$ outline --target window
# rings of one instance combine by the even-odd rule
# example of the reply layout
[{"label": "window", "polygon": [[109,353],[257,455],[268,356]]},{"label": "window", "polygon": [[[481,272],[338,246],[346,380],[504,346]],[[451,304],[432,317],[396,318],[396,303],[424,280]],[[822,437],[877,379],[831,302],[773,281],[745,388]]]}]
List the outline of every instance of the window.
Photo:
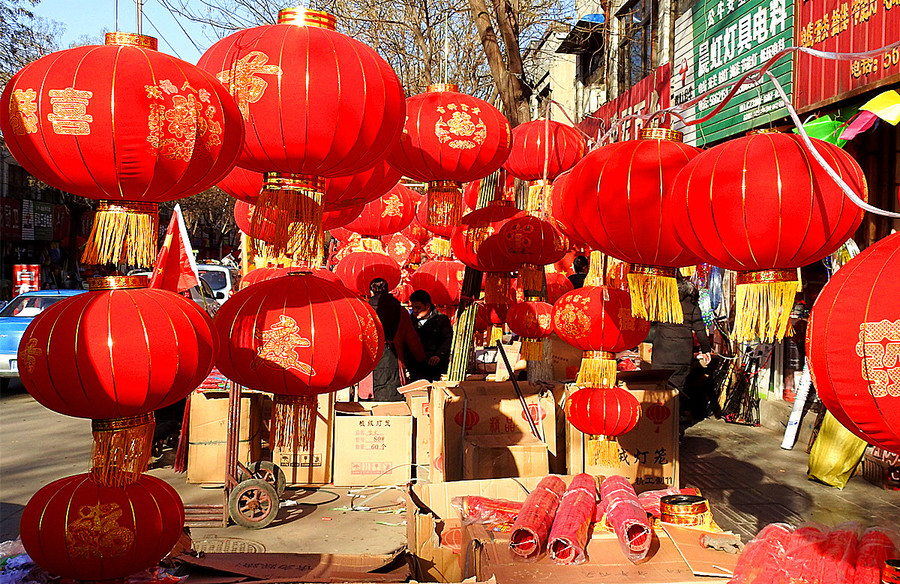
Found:
[{"label": "window", "polygon": [[625,92],[636,83],[651,73],[654,67],[654,56],[656,44],[656,25],[658,6],[655,0],[633,0],[625,5],[617,14],[621,40],[619,46],[619,93]]}]

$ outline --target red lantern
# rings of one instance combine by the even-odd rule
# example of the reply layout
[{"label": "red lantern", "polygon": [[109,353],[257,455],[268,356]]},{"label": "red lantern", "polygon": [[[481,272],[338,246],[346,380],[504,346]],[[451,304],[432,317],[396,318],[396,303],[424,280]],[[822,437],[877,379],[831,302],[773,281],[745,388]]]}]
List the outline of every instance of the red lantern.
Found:
[{"label": "red lantern", "polygon": [[[489,202],[501,200],[513,202],[515,199],[515,177],[511,174],[507,172],[505,168],[498,169],[498,179],[495,184],[493,195],[489,198]],[[469,210],[476,210],[478,207],[478,201],[482,180],[480,179],[475,181],[467,182],[463,190],[463,201]]]},{"label": "red lantern", "polygon": [[323,230],[332,231],[332,234],[339,239],[342,239],[334,234],[333,231],[346,226],[363,212],[364,205],[358,205],[334,210],[325,210],[323,213]]},{"label": "red lantern", "polygon": [[428,211],[427,224],[441,226],[457,226],[462,215],[461,183],[483,178],[501,166],[509,154],[511,145],[510,126],[504,116],[487,102],[458,92],[458,87],[452,84],[430,85],[427,92],[407,99],[407,119],[400,143],[388,156],[388,161],[406,176],[428,183]]},{"label": "red lantern", "polygon": [[539,291],[542,287],[543,265],[555,263],[564,257],[569,248],[568,240],[554,224],[531,215],[511,219],[498,231],[501,248],[507,260],[520,264],[519,280],[527,298],[529,291]]},{"label": "red lantern", "polygon": [[550,193],[550,215],[556,221],[559,228],[569,240],[571,245],[576,248],[583,248],[588,247],[577,228],[581,221],[582,215],[575,200],[575,193],[568,193],[565,188],[570,173],[566,172],[554,180]]},{"label": "red lantern", "polygon": [[513,306],[507,311],[506,319],[510,330],[521,337],[522,343],[521,355],[524,360],[541,360],[543,356],[543,344],[542,339],[547,337],[553,332],[552,317],[553,306],[548,303],[539,301],[526,301]]},{"label": "red lantern", "polygon": [[[670,214],[678,237],[685,247],[712,265],[739,271],[736,302],[735,339],[748,342],[757,337],[765,341],[781,340],[788,329],[796,288],[796,268],[812,263],[836,251],[858,229],[864,212],[851,202],[809,153],[799,135],[766,133],[751,135],[726,142],[704,152],[684,167],[675,179],[665,212]],[[864,174],[852,157],[837,146],[815,139],[811,139],[821,155],[862,199],[867,199],[868,192]]]},{"label": "red lantern", "polygon": [[[509,272],[519,268],[517,263],[507,260],[500,252],[500,248],[493,245],[499,243],[499,232],[503,225],[512,218],[525,215],[506,200],[495,200],[487,206],[468,213],[462,218],[460,227],[454,229],[451,238],[451,247],[455,256],[471,268],[485,272],[485,301],[489,303],[498,303],[505,299],[509,285]],[[491,239],[496,240],[493,244],[489,245],[485,253],[478,253],[485,242]],[[493,247],[497,253],[488,253]]]},{"label": "red lantern", "polygon": [[347,176],[335,177],[327,180],[323,201],[326,210],[333,210],[361,206],[376,200],[390,192],[397,184],[402,174],[394,169],[383,160],[370,169]]},{"label": "red lantern", "polygon": [[581,234],[590,247],[632,264],[629,282],[635,316],[651,320],[675,323],[682,323],[683,319],[676,281],[676,268],[699,263],[698,258],[676,241],[670,215],[662,212],[663,199],[679,171],[702,151],[681,143],[681,133],[665,129],[651,128],[640,131],[640,139],[610,144],[592,152],[572,170],[565,182],[565,189],[573,196],[585,227]]},{"label": "red lantern", "polygon": [[503,326],[505,325],[510,305],[509,303],[503,303],[499,304],[485,304],[491,326],[491,333],[489,341],[490,346],[496,345],[496,342],[501,339],[503,332]]},{"label": "red lantern", "polygon": [[900,286],[896,279],[900,234],[893,234],[870,246],[838,270],[824,287],[813,305],[807,333],[807,352],[810,370],[816,390],[828,410],[849,430],[867,442],[896,453],[900,453],[900,340],[900,313],[896,301]]},{"label": "red lantern", "polygon": [[414,290],[422,289],[429,293],[432,299],[432,303],[442,312],[450,316],[453,312],[452,308],[459,304],[465,269],[465,265],[458,261],[446,260],[433,260],[423,264],[411,275],[410,284]]},{"label": "red lantern", "polygon": [[229,174],[217,183],[218,187],[227,194],[240,201],[254,205],[257,201],[264,184],[264,178],[263,174],[257,172],[249,171],[240,167],[234,167]]},{"label": "red lantern", "polygon": [[238,109],[223,86],[210,75],[187,62],[156,51],[156,39],[135,34],[107,33],[105,46],[83,46],[54,53],[24,66],[8,83],[3,94],[0,127],[12,155],[30,173],[57,189],[101,201],[82,261],[89,264],[125,262],[149,267],[155,258],[158,220],[157,204],[198,193],[219,182],[233,166],[240,151],[243,132]]},{"label": "red lantern", "polygon": [[370,202],[365,206],[362,212],[346,225],[347,229],[355,232],[365,237],[377,237],[396,233],[406,228],[415,217],[418,194],[405,186],[398,183],[389,191],[378,199]]},{"label": "red lantern", "polygon": [[234,94],[244,118],[246,133],[244,148],[239,165],[252,170],[268,173],[260,204],[278,209],[276,252],[284,251],[292,235],[300,229],[303,256],[311,260],[317,252],[324,192],[324,178],[351,175],[373,167],[394,146],[402,128],[405,109],[403,90],[394,71],[372,48],[335,30],[334,16],[312,10],[288,9],[280,11],[278,24],[241,30],[217,42],[200,58],[199,66],[216,75]]},{"label": "red lantern", "polygon": [[548,302],[553,305],[563,294],[574,290],[574,286],[565,274],[554,271],[548,271],[545,275],[546,279]]},{"label": "red lantern", "polygon": [[55,481],[43,487],[34,494],[22,512],[20,527],[22,544],[33,561],[49,573],[82,582],[121,581],[137,572],[155,566],[174,547],[184,528],[184,508],[178,493],[165,482],[153,476],[143,475],[133,484],[123,487],[107,487],[97,484],[85,473]]},{"label": "red lantern", "polygon": [[340,279],[332,272],[326,269],[312,269],[292,267],[263,267],[251,270],[241,278],[240,289],[243,289],[259,282],[285,276],[291,273],[300,271],[309,272],[316,276],[334,283],[341,283]]},{"label": "red lantern", "polygon": [[613,386],[611,387],[588,387],[577,390],[567,398],[565,407],[566,418],[575,428],[592,437],[588,443],[589,463],[619,467],[619,447],[615,438],[633,430],[641,418],[641,407],[637,398],[625,389]]},{"label": "red lantern", "polygon": [[401,269],[397,262],[382,251],[371,251],[360,248],[345,255],[335,267],[335,274],[345,286],[359,296],[368,297],[370,284],[374,278],[384,278],[388,284],[388,289],[392,289],[398,285],[401,279]]},{"label": "red lantern", "polygon": [[642,342],[649,332],[650,322],[632,316],[629,296],[627,292],[602,286],[588,285],[564,294],[553,306],[553,324],[555,332],[563,341],[585,352],[576,383],[580,386],[615,386],[616,368],[614,353],[633,348]]},{"label": "red lantern", "polygon": [[[243,233],[252,238],[269,244],[274,239],[274,217],[276,212],[272,210],[265,210],[251,203],[248,203],[242,200],[235,201],[233,212],[236,224]],[[258,213],[260,217],[255,217]]]},{"label": "red lantern", "polygon": [[260,282],[235,294],[218,310],[214,322],[222,346],[217,363],[219,370],[230,379],[252,389],[267,391],[275,394],[274,428],[276,445],[295,449],[307,447],[315,429],[317,394],[335,391],[356,383],[371,372],[380,359],[384,345],[384,333],[374,310],[345,287],[306,273],[296,272],[286,276]]},{"label": "red lantern", "polygon": [[[121,484],[131,480],[146,468],[154,426],[152,412],[185,398],[209,374],[219,347],[209,317],[196,304],[178,294],[162,290],[146,288],[147,278],[142,276],[120,277],[89,279],[91,291],[53,304],[36,316],[24,333],[18,350],[18,360],[22,384],[40,404],[61,414],[94,420],[94,479],[107,484]],[[134,441],[137,457],[125,464],[115,460],[122,445],[116,442],[120,428]],[[173,358],[173,347],[177,347],[177,358]]]}]

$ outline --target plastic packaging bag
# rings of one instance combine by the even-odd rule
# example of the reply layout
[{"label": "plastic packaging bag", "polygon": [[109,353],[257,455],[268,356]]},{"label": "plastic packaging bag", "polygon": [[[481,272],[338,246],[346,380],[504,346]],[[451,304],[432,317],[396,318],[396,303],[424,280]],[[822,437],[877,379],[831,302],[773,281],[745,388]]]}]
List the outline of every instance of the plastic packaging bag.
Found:
[{"label": "plastic packaging bag", "polygon": [[746,545],[735,568],[730,584],[771,584],[775,578],[786,552],[792,533],[790,526],[784,524],[777,523],[768,525],[760,531],[758,535]]},{"label": "plastic packaging bag", "polygon": [[859,542],[855,575],[855,584],[881,584],[883,572],[886,560],[897,558],[897,534],[880,528],[870,528],[864,533]]},{"label": "plastic packaging bag", "polygon": [[597,500],[596,482],[593,476],[583,473],[575,476],[564,494],[552,526],[549,538],[548,548],[552,559],[559,565],[582,564],[586,559],[585,550]]},{"label": "plastic packaging bag", "polygon": [[627,480],[620,476],[614,474],[602,482],[600,491],[601,505],[606,515],[606,521],[615,532],[619,541],[622,551],[631,562],[635,563],[645,558],[652,542],[652,530],[645,511],[639,502],[633,487]]},{"label": "plastic packaging bag", "polygon": [[822,547],[823,552],[820,557],[819,568],[816,570],[819,576],[818,584],[855,584],[855,570],[857,558],[857,548],[859,541],[859,525],[855,523],[847,523],[833,529],[829,534]]},{"label": "plastic packaging bag", "polygon": [[496,499],[478,496],[453,497],[450,504],[459,512],[463,525],[475,523],[483,524],[489,529],[494,531],[509,532],[523,506],[523,502],[516,502],[503,499]]},{"label": "plastic packaging bag", "polygon": [[525,559],[536,559],[545,545],[560,502],[567,485],[557,476],[550,475],[541,480],[537,487],[528,495],[512,529],[509,546],[513,553]]},{"label": "plastic packaging bag", "polygon": [[802,526],[793,532],[788,541],[785,555],[773,580],[773,584],[814,584],[816,576],[816,567],[829,531],[827,527],[811,524]]}]

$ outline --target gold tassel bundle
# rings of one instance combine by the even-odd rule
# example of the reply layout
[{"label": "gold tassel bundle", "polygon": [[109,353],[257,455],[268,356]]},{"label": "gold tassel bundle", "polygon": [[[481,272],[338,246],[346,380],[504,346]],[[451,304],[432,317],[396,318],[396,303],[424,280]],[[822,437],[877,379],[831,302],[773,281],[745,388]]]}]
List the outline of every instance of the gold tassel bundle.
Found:
[{"label": "gold tassel bundle", "polygon": [[734,326],[734,337],[739,342],[749,342],[758,339],[763,342],[774,342],[782,340],[790,330],[790,314],[793,307],[798,286],[796,270],[792,269],[784,270],[768,270],[738,273],[736,296],[736,316]]},{"label": "gold tassel bundle", "polygon": [[683,315],[679,295],[676,277],[676,268],[632,264],[628,276],[629,290],[631,297],[632,312],[633,316],[647,320],[679,324],[683,323]]},{"label": "gold tassel bundle", "polygon": [[501,340],[504,333],[503,331],[503,327],[495,325],[491,326],[489,341],[489,346],[496,346],[496,343]]},{"label": "gold tassel bundle", "polygon": [[538,180],[530,182],[527,201],[525,211],[533,215],[540,215],[545,213],[547,204],[550,200],[551,189],[552,185],[550,181]]},{"label": "gold tassel bundle", "polygon": [[439,259],[450,258],[452,255],[451,243],[449,239],[438,236],[434,236],[431,241],[431,252]]},{"label": "gold tassel bundle", "polygon": [[151,267],[156,257],[159,219],[158,214],[158,205],[154,203],[100,201],[94,220],[93,227],[82,256],[82,263],[92,265],[125,263],[142,267]]},{"label": "gold tassel bundle", "polygon": [[427,225],[438,227],[451,227],[460,225],[463,212],[463,206],[461,184],[456,181],[433,181],[428,183],[427,194]]},{"label": "gold tassel bundle", "polygon": [[535,264],[521,264],[518,274],[518,281],[519,285],[523,290],[526,296],[537,294],[539,296],[543,286],[544,270],[544,266]]},{"label": "gold tassel bundle", "polygon": [[251,218],[251,231],[257,233],[271,233],[271,255],[292,255],[305,260],[316,260],[322,236],[323,199],[325,186],[325,181],[320,177],[274,173],[267,173],[265,186],[257,202],[257,210]]},{"label": "gold tassel bundle", "polygon": [[123,487],[137,481],[142,472],[146,470],[150,457],[155,424],[154,413],[144,414],[123,418],[92,420],[93,443],[92,454],[92,464],[90,474],[93,481],[106,487]]},{"label": "gold tassel bundle", "polygon": [[593,466],[615,467],[619,468],[619,444],[615,436],[605,436],[591,435],[588,440],[587,447],[589,464]]},{"label": "gold tassel bundle", "polygon": [[274,433],[274,443],[276,447],[289,448],[294,452],[311,448],[314,439],[317,417],[318,395],[304,396],[289,396],[275,394],[274,399],[274,406],[272,416],[272,426]]},{"label": "gold tassel bundle", "polygon": [[576,381],[576,385],[580,387],[615,387],[616,383],[617,364],[613,353],[604,351],[585,351],[580,366]]},{"label": "gold tassel bundle", "polygon": [[486,304],[505,304],[509,303],[510,299],[511,276],[505,272],[487,272],[485,281],[484,300]]},{"label": "gold tassel bundle", "polygon": [[541,361],[543,358],[543,339],[523,338],[522,340],[521,353],[521,358],[526,361]]},{"label": "gold tassel bundle", "polygon": [[605,285],[605,275],[603,271],[603,253],[599,251],[591,251],[589,255],[589,267],[584,284],[586,286],[596,286]]}]

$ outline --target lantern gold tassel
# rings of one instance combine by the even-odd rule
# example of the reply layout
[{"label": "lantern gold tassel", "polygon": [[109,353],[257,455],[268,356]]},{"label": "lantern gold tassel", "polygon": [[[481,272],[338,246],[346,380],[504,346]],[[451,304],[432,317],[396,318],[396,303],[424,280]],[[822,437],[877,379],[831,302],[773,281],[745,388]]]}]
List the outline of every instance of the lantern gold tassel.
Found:
[{"label": "lantern gold tassel", "polygon": [[531,214],[536,215],[540,214],[545,209],[546,203],[550,197],[551,185],[550,181],[538,180],[530,183],[528,190],[528,196],[526,204],[526,211]]},{"label": "lantern gold tassel", "polygon": [[519,284],[527,296],[532,293],[541,291],[543,287],[544,267],[540,265],[532,264],[522,264],[519,270]]},{"label": "lantern gold tassel", "polygon": [[509,302],[509,294],[511,283],[511,278],[508,273],[498,272],[488,272],[485,281],[484,300],[486,304],[505,304]]},{"label": "lantern gold tassel", "polygon": [[619,444],[617,440],[614,436],[602,436],[590,435],[587,447],[589,464],[607,467],[619,467]]},{"label": "lantern gold tassel", "polygon": [[734,326],[734,338],[740,342],[748,342],[758,339],[763,342],[776,342],[782,340],[790,330],[790,314],[793,307],[797,288],[796,272],[792,270],[767,270],[765,271],[744,272],[738,273],[736,296],[736,316]]},{"label": "lantern gold tassel", "polygon": [[584,286],[598,286],[605,285],[605,275],[603,269],[603,253],[599,251],[594,250],[590,252],[589,259],[589,269],[585,279]]},{"label": "lantern gold tassel", "polygon": [[543,343],[542,339],[524,338],[522,343],[521,358],[526,361],[541,361],[543,358]]},{"label": "lantern gold tassel", "polygon": [[257,203],[258,209],[251,218],[251,231],[259,233],[270,232],[272,236],[269,242],[273,255],[288,255],[309,261],[317,259],[322,228],[323,200],[325,184],[323,179],[311,176],[274,173],[267,173],[265,185]]},{"label": "lantern gold tassel", "polygon": [[431,249],[437,258],[449,258],[452,254],[452,249],[450,240],[446,238],[436,236],[431,239]]},{"label": "lantern gold tassel", "polygon": [[272,426],[274,430],[274,443],[276,447],[289,448],[294,452],[311,449],[315,430],[317,418],[318,396],[288,396],[275,394],[272,418]]},{"label": "lantern gold tassel", "polygon": [[120,202],[101,201],[94,219],[93,227],[82,256],[82,263],[92,265],[125,263],[142,267],[151,267],[155,259],[158,234],[158,205],[154,203]]},{"label": "lantern gold tassel", "polygon": [[495,346],[498,341],[502,340],[503,332],[503,328],[493,324],[490,331],[489,346]]},{"label": "lantern gold tassel", "polygon": [[647,320],[678,324],[683,323],[683,316],[674,268],[647,266],[633,264],[628,275],[628,282],[633,316]]},{"label": "lantern gold tassel", "polygon": [[448,227],[460,225],[462,214],[462,198],[461,183],[454,181],[433,181],[428,183],[427,198],[427,224],[436,227]]},{"label": "lantern gold tassel", "polygon": [[94,482],[107,487],[123,487],[134,483],[146,469],[150,458],[155,424],[155,419],[152,413],[124,418],[93,420],[92,425],[93,440],[91,477]]},{"label": "lantern gold tassel", "polygon": [[580,387],[614,387],[616,383],[617,364],[614,353],[603,351],[585,351],[580,367],[576,381],[576,385]]}]

